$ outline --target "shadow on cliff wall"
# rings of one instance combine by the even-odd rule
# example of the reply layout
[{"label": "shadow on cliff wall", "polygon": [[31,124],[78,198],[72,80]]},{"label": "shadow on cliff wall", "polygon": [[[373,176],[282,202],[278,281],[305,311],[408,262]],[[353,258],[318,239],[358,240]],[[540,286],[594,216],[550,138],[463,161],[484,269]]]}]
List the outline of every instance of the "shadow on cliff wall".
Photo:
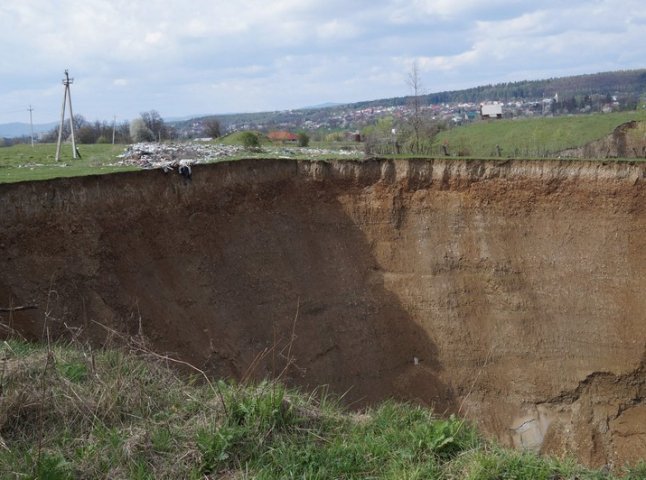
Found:
[{"label": "shadow on cliff wall", "polygon": [[[56,291],[52,333],[65,334],[70,324],[88,329],[96,343],[105,338],[105,330],[93,322],[136,334],[140,324],[156,351],[168,352],[220,376],[255,379],[280,375],[290,384],[310,388],[325,384],[355,407],[392,397],[432,404],[439,411],[454,410],[452,390],[438,379],[437,348],[427,334],[413,321],[396,296],[383,287],[383,275],[360,228],[354,224],[329,188],[325,190],[315,183],[270,182],[226,189],[212,189],[198,171],[192,184],[153,172],[137,181],[155,182],[165,196],[178,198],[174,205],[160,204],[158,198],[142,196],[130,212],[89,210],[70,199],[66,215],[49,219],[49,229],[26,226],[13,232],[16,237],[29,233],[30,241],[12,247],[21,260],[22,275],[12,278],[11,269],[5,269],[1,279],[18,299],[37,295],[43,305],[48,292]],[[42,334],[42,312],[19,318],[13,327],[35,337]]]}]

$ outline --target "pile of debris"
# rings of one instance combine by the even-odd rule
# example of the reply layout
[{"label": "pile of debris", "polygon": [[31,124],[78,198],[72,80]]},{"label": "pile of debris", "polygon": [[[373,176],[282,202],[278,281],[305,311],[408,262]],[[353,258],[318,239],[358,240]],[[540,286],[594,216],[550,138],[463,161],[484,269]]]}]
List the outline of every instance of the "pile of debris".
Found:
[{"label": "pile of debris", "polygon": [[193,142],[164,144],[158,143],[138,143],[128,146],[123,154],[119,155],[117,165],[127,165],[147,169],[161,168],[165,170],[177,168],[182,165],[190,165],[225,160],[229,158],[255,157],[292,158],[309,158],[313,159],[323,157],[360,157],[364,154],[357,150],[336,150],[316,148],[301,148],[265,147],[256,151],[250,151],[241,146]]},{"label": "pile of debris", "polygon": [[137,143],[127,147],[126,151],[117,157],[120,165],[131,165],[146,169],[161,168],[165,170],[177,166],[211,162],[216,160],[239,155],[245,151],[239,146],[187,143],[176,144],[144,143]]},{"label": "pile of debris", "polygon": [[307,147],[292,148],[278,147],[271,147],[264,150],[266,154],[270,154],[279,158],[300,158],[305,157],[309,158],[337,156],[348,157],[363,157],[363,151],[352,149],[327,149]]}]

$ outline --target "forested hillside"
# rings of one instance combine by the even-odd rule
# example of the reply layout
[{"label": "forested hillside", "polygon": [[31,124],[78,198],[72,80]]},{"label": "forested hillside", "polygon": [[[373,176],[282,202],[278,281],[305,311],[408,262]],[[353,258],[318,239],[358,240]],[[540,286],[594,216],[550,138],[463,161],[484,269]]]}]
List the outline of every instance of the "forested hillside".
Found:
[{"label": "forested hillside", "polygon": [[[609,72],[541,80],[510,82],[491,85],[485,85],[463,90],[447,91],[429,94],[424,97],[429,104],[461,102],[504,101],[552,97],[557,94],[561,98],[600,95],[606,96],[610,95],[631,96],[637,98],[646,93],[646,69]],[[376,105],[402,105],[406,103],[408,97],[397,97],[353,104],[358,107]]]}]

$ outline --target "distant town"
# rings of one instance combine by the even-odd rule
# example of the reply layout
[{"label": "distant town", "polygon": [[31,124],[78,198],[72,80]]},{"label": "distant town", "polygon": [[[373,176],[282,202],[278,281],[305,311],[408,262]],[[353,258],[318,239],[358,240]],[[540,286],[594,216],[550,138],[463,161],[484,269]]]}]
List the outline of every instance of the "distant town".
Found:
[{"label": "distant town", "polygon": [[[484,119],[509,119],[612,112],[643,108],[646,101],[646,69],[627,71],[610,72],[545,80],[528,81],[482,86],[464,90],[376,100],[346,104],[268,112],[203,116],[180,121],[166,120],[155,110],[141,113],[143,118],[157,140],[185,140],[216,137],[242,131],[253,131],[265,134],[277,131],[295,133],[306,132],[315,139],[334,134],[360,139],[364,130],[373,126],[381,119],[390,119],[394,125],[405,123],[413,114],[423,117],[424,121],[436,123],[445,129]],[[81,105],[75,118],[75,129],[78,133],[80,143],[131,143],[130,122],[91,121],[84,117]],[[29,124],[0,125],[0,146],[29,142]],[[35,140],[41,142],[54,142],[58,134],[58,127],[55,123],[34,127]],[[212,128],[216,121],[217,129]]]},{"label": "distant town", "polygon": [[[471,89],[423,95],[419,97],[419,108],[426,119],[443,123],[448,128],[482,119],[497,118],[519,118],[613,112],[639,108],[646,102],[646,69],[640,70],[611,72],[543,80],[516,82],[476,87]],[[347,131],[358,132],[382,118],[392,117],[395,123],[411,116],[413,107],[411,96],[315,108],[308,108],[271,112],[223,115],[217,116],[223,133],[250,130],[265,132],[275,130],[321,132]],[[214,117],[202,117],[173,124],[180,138],[196,138],[204,134],[204,122]]]}]

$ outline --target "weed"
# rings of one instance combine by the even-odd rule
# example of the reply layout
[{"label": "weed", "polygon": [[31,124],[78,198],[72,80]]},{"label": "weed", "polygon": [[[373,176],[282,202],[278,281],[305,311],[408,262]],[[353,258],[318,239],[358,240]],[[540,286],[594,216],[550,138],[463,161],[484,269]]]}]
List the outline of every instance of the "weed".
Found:
[{"label": "weed", "polygon": [[158,453],[166,453],[171,451],[173,444],[172,439],[172,434],[169,428],[165,427],[158,427],[151,435],[151,440],[153,449]]},{"label": "weed", "polygon": [[1,342],[0,345],[0,358],[6,356],[10,356],[14,358],[24,357],[32,353],[40,350],[41,348],[36,345],[22,340],[14,339],[9,339]]},{"label": "weed", "polygon": [[255,429],[265,431],[288,426],[290,422],[290,414],[289,407],[283,401],[285,397],[285,389],[281,386],[264,382],[254,389],[230,388],[226,401],[229,408],[229,423],[251,426]]},{"label": "weed", "polygon": [[646,460],[643,460],[633,467],[628,467],[624,470],[626,470],[626,475],[625,480],[642,480],[646,479]]},{"label": "weed", "polygon": [[53,453],[45,453],[37,459],[31,459],[34,463],[34,478],[40,480],[65,480],[73,478],[70,464],[59,454]]},{"label": "weed", "polygon": [[130,468],[130,473],[129,477],[133,480],[152,480],[155,478],[150,469],[148,465],[145,461],[138,461],[134,462]]},{"label": "weed", "polygon": [[237,429],[228,426],[224,426],[220,428],[204,429],[197,432],[196,442],[202,458],[200,468],[201,473],[205,475],[211,474],[219,467],[224,467],[230,464],[236,459],[232,453],[237,441],[241,440],[241,429]]},{"label": "weed", "polygon": [[79,383],[83,381],[87,378],[88,372],[88,368],[84,363],[77,361],[72,361],[64,363],[58,365],[58,368],[62,375],[70,381],[75,383]]},{"label": "weed", "polygon": [[608,478],[605,473],[587,470],[569,461],[558,461],[549,457],[543,458],[531,453],[512,450],[507,450],[496,447],[491,448],[487,447],[468,451],[454,462],[447,471],[446,479],[485,480],[518,479],[547,480],[581,480],[586,479],[590,480]]}]

